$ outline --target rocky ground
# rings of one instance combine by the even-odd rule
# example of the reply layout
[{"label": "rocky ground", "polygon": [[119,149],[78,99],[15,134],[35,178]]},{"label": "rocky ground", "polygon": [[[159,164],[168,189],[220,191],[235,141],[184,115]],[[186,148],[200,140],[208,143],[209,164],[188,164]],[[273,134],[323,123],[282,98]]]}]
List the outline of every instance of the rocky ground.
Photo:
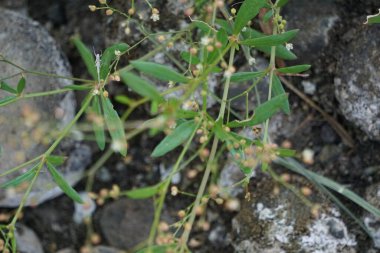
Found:
[{"label": "rocky ground", "polygon": [[[305,95],[317,104],[347,131],[353,145],[338,134],[332,124],[314,107],[289,89],[293,114],[289,117],[279,114],[272,119],[271,136],[274,142],[291,144],[306,162],[305,166],[348,187],[380,209],[380,142],[380,40],[380,27],[363,25],[366,15],[375,13],[380,6],[379,1],[329,0],[291,0],[283,12],[289,27],[302,29],[294,43],[294,52],[299,56],[295,63],[310,63],[312,67],[309,77],[289,79]],[[377,252],[380,248],[380,231],[378,220],[350,202],[340,198],[356,216],[364,222],[373,235],[370,239],[357,224],[308,181],[278,166],[275,171],[279,174],[287,173],[290,183],[298,188],[311,190],[307,195],[311,203],[321,205],[320,214],[317,219],[304,202],[289,189],[281,186],[262,173],[256,173],[249,186],[250,199],[244,199],[244,190],[238,189],[230,193],[240,201],[240,211],[231,211],[212,202],[205,216],[211,226],[196,230],[193,237],[194,252]],[[12,9],[37,21],[46,28],[64,54],[62,61],[68,60],[74,77],[86,77],[86,69],[78,54],[69,40],[72,35],[79,34],[85,43],[99,50],[116,41],[122,41],[132,44],[140,38],[137,30],[126,36],[120,19],[114,15],[109,17],[97,12],[90,12],[87,6],[95,1],[58,0],[54,1],[16,1],[0,0],[0,6]],[[75,253],[85,242],[86,226],[76,222],[74,216],[82,215],[69,198],[61,196],[32,208],[26,208],[20,224],[19,235],[22,252],[35,253],[44,252]],[[95,208],[93,224],[94,230],[101,238],[100,245],[95,252],[116,252],[120,249],[128,249],[140,242],[148,232],[153,214],[153,204],[150,200],[139,201],[120,199]],[[126,163],[115,156],[106,163],[96,176],[94,191],[117,184],[123,189],[155,184],[174,162],[169,160],[153,160],[149,155],[158,140],[150,141],[149,136],[143,134],[130,143],[130,162]],[[142,13],[149,29],[157,32],[181,27],[182,12],[192,3],[168,0],[164,1],[151,1],[156,6],[160,6],[161,20],[158,24],[150,22],[148,12]],[[175,221],[177,211],[191,203],[192,198],[168,196],[164,217],[169,223]],[[242,177],[227,157],[218,183],[228,185]],[[179,184],[183,188],[200,178],[190,179],[185,175],[180,175]],[[150,50],[147,46],[130,56],[136,58]],[[111,90],[111,94],[122,92],[125,88],[120,85]],[[85,179],[76,184],[79,191],[84,190]],[[93,149],[92,164],[100,154]],[[116,6],[125,7],[124,1],[113,1]],[[2,26],[11,27],[15,25],[8,19]],[[257,54],[257,62],[265,61],[263,55]],[[136,117],[144,116],[145,110],[140,109]],[[312,154],[312,161],[305,159],[305,154]],[[248,67],[242,63],[237,65],[241,70]],[[10,209],[3,208],[0,213],[10,213]],[[238,56],[237,61],[242,62],[242,57]]]}]

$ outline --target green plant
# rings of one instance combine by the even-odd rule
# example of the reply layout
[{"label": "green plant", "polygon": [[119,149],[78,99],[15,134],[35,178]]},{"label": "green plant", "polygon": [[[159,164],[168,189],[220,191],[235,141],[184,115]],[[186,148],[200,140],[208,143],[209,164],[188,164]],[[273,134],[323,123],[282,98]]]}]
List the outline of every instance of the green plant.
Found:
[{"label": "green plant", "polygon": [[[155,213],[152,228],[147,242],[139,248],[137,252],[164,252],[169,249],[188,253],[188,241],[196,216],[196,210],[200,207],[205,207],[213,197],[207,190],[211,173],[217,174],[218,160],[224,153],[230,153],[246,176],[239,184],[247,184],[254,170],[259,168],[266,173],[272,174],[271,165],[274,162],[304,176],[324,189],[328,188],[348,198],[375,215],[380,216],[380,211],[349,190],[330,180],[307,170],[290,157],[295,156],[295,151],[278,147],[270,142],[269,131],[270,118],[279,111],[290,113],[288,96],[283,87],[280,76],[295,76],[309,69],[311,65],[300,65],[278,68],[275,59],[293,60],[297,57],[289,50],[292,46],[290,42],[296,35],[298,30],[285,31],[286,22],[279,13],[281,9],[288,1],[245,0],[237,12],[233,8],[230,15],[223,1],[217,0],[208,5],[206,1],[197,1],[195,6],[200,12],[207,4],[211,9],[211,13],[202,13],[203,20],[193,20],[185,29],[171,33],[148,33],[142,25],[138,26],[146,36],[139,42],[132,46],[122,43],[108,47],[100,58],[94,56],[78,37],[73,37],[72,42],[78,50],[93,80],[71,79],[77,83],[58,90],[24,94],[25,83],[24,73],[53,76],[59,79],[63,77],[27,70],[2,57],[0,60],[16,67],[20,70],[20,81],[15,89],[6,83],[7,77],[1,79],[1,89],[10,95],[0,100],[0,106],[7,106],[20,100],[40,96],[45,96],[72,91],[87,91],[87,95],[74,119],[60,132],[57,138],[43,154],[0,175],[4,176],[24,168],[29,168],[27,172],[4,184],[0,187],[14,187],[25,182],[29,183],[23,199],[10,223],[0,227],[5,238],[5,248],[9,247],[16,253],[14,234],[15,225],[38,175],[45,166],[58,186],[75,201],[81,202],[80,196],[62,177],[55,168],[64,162],[64,157],[53,155],[55,149],[82,115],[86,113],[94,133],[94,138],[100,150],[105,150],[103,154],[88,171],[86,191],[91,193],[96,172],[115,151],[123,156],[127,156],[128,140],[147,130],[156,133],[163,130],[168,133],[155,148],[152,153],[152,157],[161,157],[176,149],[180,149],[180,153],[170,173],[165,179],[153,186],[130,190],[121,190],[116,186],[104,194],[92,194],[101,205],[107,198],[118,198],[123,196],[140,199],[153,197],[155,201]],[[203,177],[193,202],[182,214],[182,219],[174,225],[176,229],[167,245],[155,245],[163,206],[174,175],[184,169],[199,156],[205,160]],[[251,49],[257,50],[269,55],[270,61],[267,68],[253,72],[236,72],[234,61],[237,53],[243,54],[247,61],[253,61]],[[150,62],[150,58],[179,40],[185,41],[190,47],[189,52],[182,52],[179,59],[167,52],[177,69]],[[152,118],[145,122],[141,127],[126,131],[125,124],[135,109],[150,102]],[[163,43],[139,59],[130,61],[128,65],[119,67],[119,59],[128,57],[129,51],[137,49],[141,41],[150,40],[156,43],[158,38]],[[105,10],[107,15],[119,14],[126,18],[126,23],[137,22],[133,17],[135,13],[134,0],[126,13],[112,7],[105,1],[100,1],[100,6],[89,5],[90,11]],[[137,99],[118,93],[112,101],[107,90],[110,80],[120,80],[141,98]],[[268,77],[268,93],[264,103],[250,104],[249,97],[257,94],[257,84]],[[209,89],[208,77],[213,74],[223,75],[222,94],[220,98]],[[271,34],[264,34],[252,28],[251,22],[260,12],[264,13],[262,20],[270,29]],[[251,86],[238,95],[229,98],[228,94],[231,86],[244,81],[251,81]],[[263,138],[247,138],[239,129],[248,129],[263,124]],[[246,98],[245,113],[239,113],[231,110],[231,102],[241,97]],[[207,108],[207,101],[215,96],[219,102],[219,108],[217,114]],[[167,82],[169,87],[161,93],[151,79]],[[127,108],[120,117],[112,104],[116,101]],[[152,12],[151,20],[159,21],[159,10],[153,7],[147,2]],[[166,98],[166,94],[181,91],[181,96],[174,98]],[[194,100],[194,93],[200,90],[201,102]],[[172,188],[172,194],[178,194],[178,188]],[[89,222],[89,233],[93,230]]]}]

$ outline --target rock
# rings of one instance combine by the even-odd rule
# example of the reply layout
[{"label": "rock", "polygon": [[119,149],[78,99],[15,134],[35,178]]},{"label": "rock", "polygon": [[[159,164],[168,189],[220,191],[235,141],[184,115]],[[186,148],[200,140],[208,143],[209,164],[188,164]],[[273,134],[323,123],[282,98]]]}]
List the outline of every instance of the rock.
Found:
[{"label": "rock", "polygon": [[102,233],[111,246],[124,249],[130,249],[148,238],[151,225],[153,221],[154,211],[152,199],[139,200],[125,199],[119,199],[105,207],[100,214],[100,221],[99,221]]},{"label": "rock", "polygon": [[377,68],[380,64],[380,43],[377,38],[380,36],[380,27],[376,26],[361,26],[357,30],[351,31],[352,35],[347,45],[344,47],[337,64],[336,77],[334,80],[335,88],[335,95],[339,102],[339,107],[346,119],[350,121],[364,131],[370,139],[380,141],[380,73]]},{"label": "rock", "polygon": [[307,1],[299,0],[290,1],[285,7],[282,13],[287,22],[287,30],[296,29],[300,29],[300,30],[296,37],[292,42],[294,45],[294,51],[298,58],[297,62],[307,63],[311,63],[321,55],[329,42],[329,32],[333,27],[335,22],[339,19],[338,14],[338,9],[335,3],[329,0],[311,0]]},{"label": "rock", "polygon": [[18,252],[23,253],[42,253],[44,252],[39,239],[33,230],[21,224],[17,224],[15,232],[15,235],[17,244],[17,248]]},{"label": "rock", "polygon": [[[6,106],[0,107],[0,144],[2,152],[0,159],[0,173],[4,173],[5,171],[36,157],[42,154],[51,144],[55,140],[57,132],[73,119],[75,111],[75,101],[73,92],[69,92],[56,95],[22,100]],[[0,54],[10,60],[26,69],[70,77],[70,68],[67,61],[62,55],[56,44],[47,31],[36,22],[12,11],[0,9],[0,24],[3,28],[0,32]],[[90,149],[73,140],[65,139],[52,154],[57,155],[69,156],[64,165],[58,168],[70,184],[76,183],[80,178],[84,168],[90,161]],[[60,194],[61,190],[52,181],[48,173],[43,169],[26,203],[35,205]],[[26,84],[25,92],[38,92],[58,89],[70,84],[71,81],[64,79],[57,79],[29,74],[25,74]],[[25,184],[13,189],[0,190],[0,206],[14,207],[18,205],[25,190]],[[0,61],[0,76],[4,78],[20,72],[20,69]],[[0,183],[5,182],[26,171],[31,167],[27,167],[9,175],[0,178]],[[15,88],[21,76],[17,76],[4,81]],[[0,90],[0,99],[10,95],[4,91]]]},{"label": "rock", "polygon": [[[289,190],[282,187],[276,196],[273,192],[274,187],[280,187],[268,179],[263,179],[253,187],[251,201],[243,201],[241,210],[232,221],[232,230],[233,228],[232,243],[236,252],[245,252],[249,253],[264,252],[311,252],[315,253],[320,252],[332,253],[341,252],[356,252],[356,244],[355,237],[348,232],[346,226],[340,217],[340,213],[333,208],[327,208],[321,212],[319,217],[315,219],[311,218],[310,209],[293,193]],[[314,204],[317,199],[323,199],[319,196],[312,196]]]},{"label": "rock", "polygon": [[[368,212],[367,212],[363,215],[362,219],[365,225],[371,233],[373,242],[375,248],[380,249],[380,219],[374,215]],[[377,208],[380,209],[380,183],[370,185],[366,190],[365,193],[365,199],[371,204]]]}]

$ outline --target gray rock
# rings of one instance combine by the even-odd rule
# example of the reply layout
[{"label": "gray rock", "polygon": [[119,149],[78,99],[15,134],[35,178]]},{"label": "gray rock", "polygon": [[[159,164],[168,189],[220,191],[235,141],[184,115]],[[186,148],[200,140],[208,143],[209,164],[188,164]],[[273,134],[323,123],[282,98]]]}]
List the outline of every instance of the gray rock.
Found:
[{"label": "gray rock", "polygon": [[17,248],[18,252],[25,253],[42,253],[44,252],[39,239],[33,230],[23,225],[19,224],[18,224],[15,231],[15,235],[17,243]]},{"label": "gray rock", "polygon": [[[251,201],[244,201],[240,211],[232,221],[233,236],[232,243],[236,252],[258,253],[259,252],[311,252],[315,253],[320,252],[332,253],[341,252],[356,252],[356,241],[353,235],[348,232],[344,223],[340,217],[340,213],[333,208],[323,210],[318,218],[312,220],[310,210],[294,193],[287,189],[281,187],[278,194],[273,194],[273,188],[277,185],[268,179],[264,179],[257,184],[252,192]],[[318,199],[323,199],[319,196],[313,196],[314,202]]]},{"label": "gray rock", "polygon": [[151,225],[153,221],[154,211],[152,199],[141,200],[123,199],[119,199],[105,207],[100,214],[100,226],[103,234],[110,245],[117,248],[128,249],[132,248],[143,241],[148,238]]},{"label": "gray rock", "polygon": [[380,27],[373,26],[373,27],[362,26],[356,30],[352,31],[352,38],[342,53],[337,64],[336,77],[334,81],[335,85],[335,94],[340,104],[340,109],[346,118],[365,132],[370,139],[376,140],[380,141],[380,74],[379,70],[380,62],[380,43],[378,39],[380,35]]},{"label": "gray rock", "polygon": [[300,29],[300,30],[297,36],[292,42],[294,45],[294,51],[299,57],[300,62],[312,63],[323,51],[329,42],[329,38],[328,34],[334,24],[338,19],[338,9],[334,2],[330,0],[310,0],[306,1],[300,0],[289,1],[289,2],[285,7],[283,11],[284,17],[287,21],[287,29]]},{"label": "gray rock", "polygon": [[[362,219],[365,225],[371,233],[373,242],[375,248],[380,249],[380,219],[374,215],[370,213],[367,212],[363,215]],[[379,209],[380,207],[380,184],[376,183],[369,186],[366,190],[365,194],[365,198],[369,203],[373,205],[377,208]]]},{"label": "gray rock", "polygon": [[[0,161],[0,173],[19,165],[42,154],[50,145],[54,141],[59,130],[72,120],[74,116],[76,103],[72,92],[55,95],[23,100],[0,108],[0,143],[2,151]],[[10,10],[0,9],[0,26],[3,27],[0,32],[0,55],[29,70],[50,73],[70,77],[70,68],[67,61],[62,55],[55,42],[45,29],[36,22]],[[74,184],[79,180],[84,168],[90,161],[90,149],[70,139],[65,139],[52,154],[69,156],[67,160],[59,169],[69,183]],[[27,201],[27,205],[40,203],[61,193],[60,189],[52,181],[45,168],[41,173]],[[52,78],[28,74],[25,74],[26,84],[25,93],[38,92],[58,89],[70,84],[69,80]],[[14,207],[18,205],[25,190],[25,184],[18,187],[0,191],[0,206]],[[20,72],[20,69],[0,61],[0,77],[4,78]],[[0,183],[5,182],[28,170],[29,166],[7,176],[0,178]],[[20,75],[6,80],[9,85],[16,87]],[[0,99],[10,95],[1,90]]]}]

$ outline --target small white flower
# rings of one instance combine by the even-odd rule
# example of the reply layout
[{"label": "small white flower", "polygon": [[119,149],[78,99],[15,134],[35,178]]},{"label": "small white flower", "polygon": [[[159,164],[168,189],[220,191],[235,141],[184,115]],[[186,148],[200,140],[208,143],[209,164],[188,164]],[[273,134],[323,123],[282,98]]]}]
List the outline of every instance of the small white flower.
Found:
[{"label": "small white flower", "polygon": [[201,44],[205,46],[207,46],[210,42],[210,38],[206,36],[204,37],[202,37],[201,40]]},{"label": "small white flower", "polygon": [[159,10],[155,8],[152,9],[152,14],[150,18],[155,22],[160,20],[159,14]]},{"label": "small white flower", "polygon": [[150,18],[154,21],[153,22],[159,21],[160,19],[159,14],[154,14],[156,13],[152,14]]},{"label": "small white flower", "polygon": [[256,63],[256,59],[253,57],[249,57],[248,62],[249,65],[254,65]]},{"label": "small white flower", "polygon": [[121,51],[120,50],[116,50],[114,51],[115,55],[115,56],[120,57],[121,55]]},{"label": "small white flower", "polygon": [[130,27],[128,25],[124,30],[124,31],[126,35],[130,35],[131,31]]},{"label": "small white flower", "polygon": [[203,65],[199,63],[199,64],[196,65],[196,67],[198,70],[202,70],[203,69]]},{"label": "small white flower", "polygon": [[293,44],[291,43],[286,43],[286,48],[288,51],[293,50]]},{"label": "small white flower", "polygon": [[247,27],[243,27],[242,30],[242,32],[245,32],[247,29]]}]

